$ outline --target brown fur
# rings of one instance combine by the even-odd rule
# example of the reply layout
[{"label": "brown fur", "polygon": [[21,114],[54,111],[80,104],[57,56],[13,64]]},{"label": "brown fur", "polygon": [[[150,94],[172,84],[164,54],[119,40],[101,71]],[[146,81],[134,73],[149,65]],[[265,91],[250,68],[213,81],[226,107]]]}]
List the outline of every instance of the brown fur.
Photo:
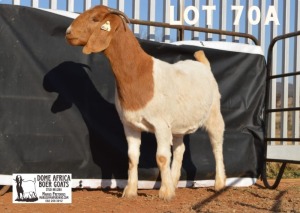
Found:
[{"label": "brown fur", "polygon": [[[74,20],[69,31],[67,31],[66,38],[71,45],[79,45],[84,46],[83,51],[86,54],[94,53],[103,51],[111,63],[112,69],[116,79],[119,102],[124,110],[136,111],[143,108],[152,98],[154,94],[153,65],[153,61],[152,57],[145,53],[140,46],[133,33],[129,30],[127,24],[124,29],[123,19],[119,16],[115,14],[109,14],[108,8],[104,6],[97,6],[92,9],[87,11]],[[109,20],[111,24],[111,31],[100,30],[101,26]]]},{"label": "brown fur", "polygon": [[165,158],[167,157],[161,156],[157,156],[157,165],[158,163],[159,167],[163,167],[166,166],[167,159]]},{"label": "brown fur", "polygon": [[135,111],[145,107],[147,103],[151,100],[154,94],[153,64],[152,57],[145,53],[140,46],[138,42],[131,31],[127,29],[126,32],[122,26],[122,22],[121,18],[117,17],[119,26],[116,30],[108,48],[104,52],[110,61],[116,80],[119,100],[123,109]]}]

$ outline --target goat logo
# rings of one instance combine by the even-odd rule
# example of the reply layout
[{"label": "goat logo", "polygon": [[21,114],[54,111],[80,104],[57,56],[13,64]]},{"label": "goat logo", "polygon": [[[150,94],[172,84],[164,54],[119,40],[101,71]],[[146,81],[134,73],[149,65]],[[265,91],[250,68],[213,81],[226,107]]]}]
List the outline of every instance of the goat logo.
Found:
[{"label": "goat logo", "polygon": [[35,187],[36,182],[36,178],[33,179],[35,180],[24,180],[21,175],[17,175],[15,180],[14,178],[14,180],[16,183],[17,197],[15,200],[15,201],[22,202],[34,202],[38,200],[38,198],[36,194],[36,185]]}]

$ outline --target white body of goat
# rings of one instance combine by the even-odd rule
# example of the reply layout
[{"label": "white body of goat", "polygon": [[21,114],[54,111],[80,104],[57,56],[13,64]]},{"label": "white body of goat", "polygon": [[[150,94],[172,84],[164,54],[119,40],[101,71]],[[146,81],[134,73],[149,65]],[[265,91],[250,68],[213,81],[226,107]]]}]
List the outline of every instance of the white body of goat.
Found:
[{"label": "white body of goat", "polygon": [[[162,182],[159,194],[162,199],[169,200],[175,195],[175,191],[180,175],[183,156],[185,148],[183,141],[184,135],[195,132],[200,127],[204,127],[208,132],[216,162],[215,190],[221,190],[225,185],[225,174],[222,151],[224,123],[220,110],[220,96],[217,83],[213,75],[208,61],[203,52],[199,51],[194,54],[197,61],[187,60],[178,62],[174,64],[170,64],[150,56],[143,51],[132,33],[118,15],[125,17],[125,14],[117,12],[103,6],[98,6],[87,11],[78,17],[67,30],[66,38],[71,45],[84,45],[83,52],[87,54],[104,51],[111,64],[116,80],[116,107],[122,121],[128,145],[129,168],[128,173],[128,183],[122,195],[128,197],[136,196],[138,176],[137,171],[140,153],[141,135],[142,131],[154,132],[157,140],[157,148],[156,159],[161,175]],[[171,145],[173,150],[173,161],[170,169],[171,159]]]},{"label": "white body of goat", "polygon": [[157,59],[153,57],[154,65],[153,73],[154,85],[154,96],[144,108],[136,111],[127,110],[123,110],[117,94],[115,101],[120,116],[124,124],[134,127],[142,131],[154,132],[154,129],[168,128],[173,135],[182,135],[195,132],[199,127],[204,125],[210,113],[215,98],[215,104],[219,103],[220,97],[217,84],[210,70],[210,67],[196,61],[188,60],[184,61],[180,61],[174,64],[170,64]]},{"label": "white body of goat", "polygon": [[[121,105],[117,93],[115,99],[117,110],[123,123],[129,147],[128,154],[130,158],[130,163],[137,165],[140,153],[139,149],[140,141],[140,132],[145,131],[155,133],[158,142],[157,157],[157,162],[161,170],[162,180],[162,187],[160,193],[160,197],[170,199],[173,195],[179,179],[183,156],[185,148],[183,142],[184,135],[195,132],[200,127],[204,127],[210,132],[210,138],[214,144],[221,143],[219,146],[215,145],[214,152],[217,162],[217,170],[219,170],[219,181],[220,185],[216,185],[217,190],[223,188],[225,179],[221,144],[222,145],[224,126],[223,120],[220,111],[220,96],[217,85],[209,66],[199,62],[190,60],[180,61],[174,64],[170,64],[152,57],[154,64],[153,71],[154,87],[154,96],[145,107],[139,110],[135,111],[123,109]],[[170,145],[173,145],[173,154],[172,171],[167,171],[170,164]],[[125,188],[124,195],[128,194],[130,196],[135,195],[136,188]],[[137,179],[133,178],[129,178],[129,183],[131,180],[133,186],[137,186]],[[132,177],[138,177],[135,173]],[[131,173],[134,171],[129,171],[129,177]]]}]

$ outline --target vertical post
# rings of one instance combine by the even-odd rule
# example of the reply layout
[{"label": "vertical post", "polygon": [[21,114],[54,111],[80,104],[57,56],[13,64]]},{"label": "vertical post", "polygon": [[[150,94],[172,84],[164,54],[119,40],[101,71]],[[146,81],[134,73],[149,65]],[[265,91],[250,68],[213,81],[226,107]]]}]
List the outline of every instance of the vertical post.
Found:
[{"label": "vertical post", "polygon": [[[170,23],[170,7],[171,3],[170,0],[165,0],[164,3],[164,10],[165,12],[163,21],[166,23]],[[163,39],[164,42],[169,42],[171,41],[170,36],[170,28],[164,28],[164,32]]]},{"label": "vertical post", "polygon": [[182,29],[178,29],[177,32],[177,41],[183,41],[184,39],[184,30]]},{"label": "vertical post", "polygon": [[[239,32],[240,30],[240,26],[238,25],[233,25],[233,31],[235,32]],[[232,39],[234,43],[235,42],[239,42],[239,40],[240,38],[235,36],[234,35]],[[240,0],[234,0],[234,5],[239,6],[240,6]],[[236,17],[236,12],[234,12],[234,17]]]},{"label": "vertical post", "polygon": [[125,12],[125,0],[118,0],[118,6],[117,4],[118,10],[119,10],[123,12]]},{"label": "vertical post", "polygon": [[[294,95],[295,107],[300,107],[300,75],[296,75],[293,84],[294,82]],[[294,138],[300,138],[300,113],[299,111],[295,111],[294,113],[293,120],[293,134]],[[300,69],[300,61],[298,60],[300,56],[300,36],[297,36],[296,39],[295,44],[296,42],[295,49],[295,58],[294,56],[295,61],[295,65],[296,71],[299,71]],[[300,1],[298,1],[300,0],[296,1],[296,5],[295,10],[296,8],[296,12],[295,14],[297,15],[295,23],[295,31],[299,31],[300,29]],[[300,142],[298,142],[298,145],[300,145]]]},{"label": "vertical post", "polygon": [[74,12],[74,0],[68,0],[67,3],[67,10],[71,12]]},{"label": "vertical post", "polygon": [[[177,5],[178,11],[178,19],[184,20],[183,17],[184,8],[185,8],[184,0],[178,0],[180,1],[176,1],[178,2],[178,7]],[[184,40],[184,30],[182,29],[178,29],[177,32],[177,41],[181,41]]]},{"label": "vertical post", "polygon": [[261,15],[261,19],[259,25],[259,39],[260,43],[262,46],[263,51],[265,52],[266,47],[265,44],[266,44],[265,41],[265,25],[264,25],[266,13],[266,6],[267,2],[264,0],[260,0],[259,6]]},{"label": "vertical post", "polygon": [[57,8],[57,0],[51,0],[50,3],[50,9],[56,10]]},{"label": "vertical post", "polygon": [[13,5],[20,5],[20,0],[13,0]]},{"label": "vertical post", "polygon": [[[192,39],[195,40],[199,40],[200,34],[199,32],[195,31],[193,32],[192,33]],[[200,11],[200,1],[196,0],[193,0],[193,6],[195,6],[198,10],[199,12],[200,13],[201,9]],[[198,23],[195,24],[196,27],[199,27],[200,25],[198,20]],[[199,14],[200,17],[202,16]]]},{"label": "vertical post", "polygon": [[[206,36],[206,40],[212,40],[212,38],[213,38],[211,33],[207,33]],[[206,3],[207,1],[207,5],[212,6],[213,4],[213,0],[207,0]],[[212,25],[208,25],[205,27],[209,28],[213,28],[213,22],[212,20]],[[206,21],[208,17],[207,13],[206,12]],[[213,20],[213,15],[212,18]]]},{"label": "vertical post", "polygon": [[[134,0],[133,3],[132,7],[133,5],[132,11],[133,9],[133,19],[140,19],[140,0]],[[134,34],[137,36],[139,36],[140,32],[140,26],[138,25],[134,25],[133,30]]]},{"label": "vertical post", "polygon": [[[284,51],[283,58],[283,62],[282,67],[283,73],[284,73],[288,72],[289,68],[289,42],[290,44],[289,39],[285,39],[283,43],[283,53]],[[288,107],[288,87],[289,83],[287,77],[283,78],[282,79],[282,84],[281,101],[283,109]],[[284,1],[284,34],[289,32],[290,30],[290,1]],[[282,112],[281,115],[281,137],[285,138],[288,137],[288,112]],[[283,146],[287,142],[281,142]]]},{"label": "vertical post", "polygon": [[37,8],[39,7],[39,0],[32,0],[32,7]]},{"label": "vertical post", "polygon": [[[253,32],[252,28],[252,24],[250,24],[250,22],[248,20],[248,12],[250,7],[253,6],[253,0],[248,0],[247,2],[246,0],[246,5],[247,5],[245,9],[243,10],[247,13],[246,14],[245,20],[247,28],[246,29],[246,33],[250,34],[251,36]],[[248,39],[248,43],[252,42],[250,41],[252,40]]]},{"label": "vertical post", "polygon": [[[227,17],[226,19],[227,13],[227,0],[220,0],[220,12],[221,10],[220,19],[220,26],[221,30],[228,30],[226,29],[227,21]],[[225,41],[226,41],[226,35],[220,35],[220,40]]]},{"label": "vertical post", "polygon": [[[270,104],[269,106],[273,109],[277,108],[276,107],[276,103],[277,85],[276,80],[271,80],[270,85],[271,85],[270,94],[270,101],[269,99]],[[276,136],[276,113],[270,113],[269,120],[269,133],[268,137],[275,138]],[[273,24],[271,28],[270,39],[271,40],[277,36],[278,34],[278,26],[274,24]],[[277,71],[277,62],[278,61],[274,60],[271,66],[272,66],[272,75],[276,75]],[[276,44],[273,48],[273,58],[275,58],[276,59],[278,55],[277,50],[277,46]],[[278,0],[273,0],[273,2],[272,2],[278,12]]]},{"label": "vertical post", "polygon": [[106,6],[108,6],[108,0],[102,0],[102,4]]},{"label": "vertical post", "polygon": [[84,6],[84,11],[90,9],[92,6],[92,0],[85,0],[84,3],[85,1]]},{"label": "vertical post", "polygon": [[[148,20],[151,21],[155,21],[155,9],[156,5],[155,4],[155,0],[148,0],[149,3],[148,8],[149,8],[148,11]],[[155,40],[155,27],[151,26],[149,26],[148,29],[149,35],[149,39],[153,41]]]}]

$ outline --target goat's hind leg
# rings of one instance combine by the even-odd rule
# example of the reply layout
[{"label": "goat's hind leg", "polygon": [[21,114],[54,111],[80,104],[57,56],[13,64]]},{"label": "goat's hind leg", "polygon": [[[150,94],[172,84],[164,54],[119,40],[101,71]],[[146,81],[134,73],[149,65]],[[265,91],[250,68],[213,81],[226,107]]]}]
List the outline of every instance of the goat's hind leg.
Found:
[{"label": "goat's hind leg", "polygon": [[218,105],[214,107],[213,107],[207,122],[206,122],[205,126],[208,132],[216,164],[215,188],[216,192],[221,190],[225,187],[226,179],[224,164],[223,155],[223,137],[225,125]]},{"label": "goat's hind leg", "polygon": [[137,195],[138,179],[138,165],[140,153],[141,136],[141,132],[138,131],[124,125],[124,129],[128,145],[128,156],[129,162],[128,177],[128,181],[127,185],[124,190],[122,196],[128,198],[133,197]]},{"label": "goat's hind leg", "polygon": [[181,136],[174,136],[173,134],[173,147],[172,145],[173,153],[173,159],[172,164],[171,171],[174,187],[177,188],[178,183],[181,173],[182,162],[185,149],[185,146],[183,142],[183,135]]}]

